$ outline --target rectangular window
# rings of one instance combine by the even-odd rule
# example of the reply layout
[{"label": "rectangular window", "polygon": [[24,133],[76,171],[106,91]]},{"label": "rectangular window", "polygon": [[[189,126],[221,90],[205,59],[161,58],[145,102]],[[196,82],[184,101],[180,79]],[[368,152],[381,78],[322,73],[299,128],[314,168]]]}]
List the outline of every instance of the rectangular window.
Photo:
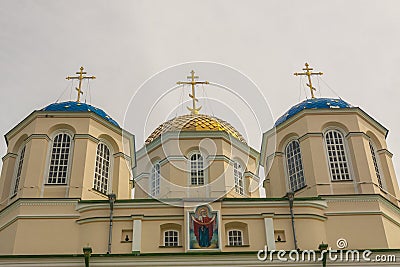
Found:
[{"label": "rectangular window", "polygon": [[169,230],[164,232],[164,246],[173,247],[179,246],[179,236],[178,231],[173,230]]},{"label": "rectangular window", "polygon": [[229,246],[242,246],[243,244],[243,242],[242,231],[238,230],[230,230],[228,233],[228,242]]}]

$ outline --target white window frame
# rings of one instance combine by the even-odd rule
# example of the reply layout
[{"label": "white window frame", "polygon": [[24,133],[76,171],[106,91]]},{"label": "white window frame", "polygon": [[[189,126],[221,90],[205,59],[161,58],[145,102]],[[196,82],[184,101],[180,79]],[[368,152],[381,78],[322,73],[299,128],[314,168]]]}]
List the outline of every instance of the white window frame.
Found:
[{"label": "white window frame", "polygon": [[[101,193],[105,195],[109,194],[112,190],[112,184],[113,162],[113,154],[112,147],[106,142],[102,140],[100,140],[97,145],[96,148],[96,155],[94,172],[93,181],[93,190],[94,190]],[[101,160],[98,165],[99,154],[98,156],[99,146],[102,146],[108,149],[109,155],[108,164],[108,174],[107,172],[108,177],[103,177],[102,173],[101,173],[97,171],[100,167],[100,171],[103,171],[103,168],[107,166],[104,166],[105,159],[101,157]],[[107,186],[104,190],[104,184],[103,186],[105,180],[107,180]],[[97,182],[101,183],[99,184],[101,185],[96,185]],[[96,177],[96,175],[100,175],[100,177]]]},{"label": "white window frame", "polygon": [[[49,152],[48,162],[48,166],[46,176],[45,185],[67,185],[69,181],[71,164],[72,163],[73,147],[74,144],[73,139],[73,135],[70,131],[66,130],[57,130],[59,131],[55,131],[52,135]],[[57,167],[54,165],[52,165],[52,160],[55,138],[62,134],[69,136],[70,140],[69,150],[67,156],[67,162],[66,166],[62,165],[66,167],[66,172],[65,181],[61,183],[59,182],[49,182],[50,180],[55,178],[50,178],[50,171],[52,167]]]},{"label": "white window frame", "polygon": [[[330,173],[331,181],[336,182],[343,182],[352,181],[351,165],[347,145],[347,141],[343,132],[336,128],[332,128],[326,130],[323,137],[325,145],[327,161]],[[328,144],[327,135],[330,132],[339,134],[342,140],[342,144],[336,143],[332,144]],[[341,155],[344,156],[345,160],[337,161],[338,156],[337,154],[339,151],[344,154]],[[342,150],[337,149],[337,145],[338,146],[342,145]],[[332,164],[336,165],[334,170],[332,168]],[[335,149],[331,150],[331,146],[335,146]],[[331,153],[329,152],[334,152],[335,156]],[[347,170],[347,172],[343,172],[343,170]],[[335,175],[333,172],[335,169]],[[340,178],[334,178],[338,176]],[[343,163],[346,167],[344,168]],[[333,159],[331,162],[331,158]],[[342,164],[342,166],[339,165]]]},{"label": "white window frame", "polygon": [[377,150],[375,145],[373,141],[372,143],[372,140],[369,140],[369,146],[371,154],[373,165],[376,177],[378,181],[378,184],[381,189],[385,190],[385,183],[383,175],[383,172],[381,171],[380,162],[376,152]]},{"label": "white window frame", "polygon": [[152,165],[152,166],[150,174],[150,192],[151,196],[158,196],[160,193],[160,188],[161,172],[161,168],[159,160]]},{"label": "white window frame", "polygon": [[[205,158],[203,154],[199,151],[195,151],[191,153],[190,153],[188,158],[189,166],[189,184],[192,186],[202,186],[206,184],[206,175]],[[198,159],[195,161],[192,160],[192,157],[196,155],[200,155],[202,160],[201,162],[202,164],[202,177],[198,175],[199,173],[199,163]],[[195,176],[196,183],[193,183],[192,171],[193,163],[194,163],[197,165],[195,166],[196,170],[196,178]],[[202,178],[203,183],[199,183],[199,179],[200,179]]]},{"label": "white window frame", "polygon": [[23,143],[20,148],[18,154],[17,160],[16,161],[15,168],[14,172],[12,185],[10,189],[10,198],[14,197],[18,193],[19,189],[19,186],[21,179],[22,170],[25,156],[26,150],[26,143]]},{"label": "white window frame", "polygon": [[[288,189],[293,192],[295,192],[305,187],[306,185],[306,181],[304,172],[304,168],[301,150],[300,146],[300,142],[296,139],[292,139],[290,140],[289,140],[285,147],[284,153],[285,157],[285,165],[288,184]],[[298,170],[295,170],[295,172],[291,174],[291,170],[289,165],[289,161],[288,152],[289,146],[293,143],[297,143],[298,147],[298,151],[297,153],[293,150],[291,151],[292,155],[291,156],[294,161],[294,166],[296,169],[299,165],[302,168]],[[292,187],[292,179],[294,179],[294,187]],[[300,161],[300,164],[298,164],[298,161]]]},{"label": "white window frame", "polygon": [[[163,245],[166,247],[179,247],[179,231],[172,229],[167,229],[169,230],[164,230],[163,235]],[[173,235],[171,236],[167,236],[167,232],[169,234],[173,233]],[[171,241],[166,239],[168,238],[173,238],[173,240]]]},{"label": "white window frame", "polygon": [[239,161],[234,161],[233,164],[233,170],[234,182],[235,192],[241,195],[244,195],[244,187],[245,189],[244,182],[244,171],[242,166]]},{"label": "white window frame", "polygon": [[238,229],[231,229],[229,230],[227,235],[228,239],[228,245],[231,246],[239,246],[239,247],[244,245],[244,240],[243,231]]}]

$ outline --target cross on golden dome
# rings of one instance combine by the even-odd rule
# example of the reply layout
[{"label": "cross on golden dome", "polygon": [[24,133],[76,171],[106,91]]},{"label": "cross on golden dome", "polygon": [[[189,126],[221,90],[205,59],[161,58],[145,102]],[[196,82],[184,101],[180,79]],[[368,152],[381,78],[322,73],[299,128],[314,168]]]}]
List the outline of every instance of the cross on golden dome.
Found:
[{"label": "cross on golden dome", "polygon": [[73,77],[69,76],[65,78],[68,79],[66,80],[77,79],[79,80],[79,84],[77,88],[76,89],[78,93],[77,100],[78,104],[80,101],[80,97],[83,93],[81,89],[82,80],[87,79],[96,79],[96,77],[94,76],[83,76],[83,74],[87,74],[87,72],[83,72],[84,68],[83,65],[80,69],[80,72],[77,72],[75,73],[80,75],[78,76]]},{"label": "cross on golden dome", "polygon": [[200,109],[202,108],[201,106],[197,108],[196,107],[196,102],[198,102],[198,100],[195,95],[195,85],[200,84],[209,84],[209,82],[207,81],[198,81],[194,80],[199,78],[199,77],[194,75],[196,71],[192,70],[191,72],[191,76],[187,76],[187,79],[191,79],[191,81],[184,82],[178,81],[177,84],[180,85],[189,84],[191,85],[192,93],[193,94],[189,94],[189,97],[192,98],[192,108],[188,107],[187,107],[190,112],[191,110],[191,114],[198,114]]},{"label": "cross on golden dome", "polygon": [[313,68],[309,68],[309,64],[307,63],[305,63],[305,68],[302,69],[306,72],[302,73],[294,73],[295,76],[304,75],[306,75],[308,78],[309,83],[307,84],[306,84],[310,89],[311,93],[311,97],[315,99],[314,92],[315,91],[317,90],[312,86],[312,82],[311,77],[313,75],[323,75],[323,73],[321,72],[315,72],[317,73],[312,72]]}]

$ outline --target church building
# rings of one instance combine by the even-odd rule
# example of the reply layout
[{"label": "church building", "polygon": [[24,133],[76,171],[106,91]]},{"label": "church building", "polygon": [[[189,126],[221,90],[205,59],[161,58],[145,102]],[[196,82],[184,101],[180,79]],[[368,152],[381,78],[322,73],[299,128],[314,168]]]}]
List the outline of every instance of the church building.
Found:
[{"label": "church building", "polygon": [[[267,251],[301,252],[314,250],[319,256],[323,250],[349,250],[370,251],[372,260],[377,254],[400,261],[400,192],[392,161],[392,155],[386,143],[388,130],[363,110],[339,98],[315,98],[311,77],[315,74],[307,63],[304,72],[294,74],[307,76],[311,97],[294,105],[276,121],[274,127],[263,134],[260,147],[251,147],[243,135],[220,114],[216,116],[201,113],[196,96],[196,86],[209,83],[198,79],[193,70],[187,81],[177,83],[188,85],[191,89],[192,106],[187,113],[162,123],[149,135],[144,144],[135,144],[135,136],[122,127],[103,110],[80,100],[82,80],[96,78],[85,74],[82,67],[76,76],[66,78],[79,80],[78,100],[52,103],[33,112],[5,134],[7,151],[3,158],[0,184],[0,266],[267,266],[297,266],[296,262],[279,260],[275,254],[261,261],[260,254],[267,255]],[[361,259],[350,266],[399,266],[394,262],[378,263]],[[310,261],[302,266],[321,266],[322,262],[327,261],[329,266],[345,266],[344,262],[325,259]]]}]

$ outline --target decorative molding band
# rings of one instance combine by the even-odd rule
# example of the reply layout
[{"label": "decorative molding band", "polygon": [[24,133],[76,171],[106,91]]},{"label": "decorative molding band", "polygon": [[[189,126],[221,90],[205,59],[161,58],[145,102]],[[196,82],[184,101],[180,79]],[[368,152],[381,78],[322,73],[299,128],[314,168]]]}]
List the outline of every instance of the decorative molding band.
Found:
[{"label": "decorative molding band", "polygon": [[121,157],[130,162],[131,162],[131,158],[130,156],[125,154],[126,153],[120,152],[115,153],[113,154],[114,158],[119,157]]},{"label": "decorative molding band", "polygon": [[66,206],[70,205],[72,206],[76,206],[78,202],[78,199],[42,199],[38,198],[32,199],[26,199],[20,198],[10,204],[0,211],[0,217],[4,217],[7,214],[15,209],[20,207],[21,206]]},{"label": "decorative molding band", "polygon": [[399,221],[392,218],[392,217],[381,211],[343,211],[341,212],[328,212],[324,214],[327,216],[345,216],[364,215],[379,215],[384,217],[393,223],[400,227],[400,223]]},{"label": "decorative molding band", "polygon": [[75,219],[80,217],[79,215],[71,214],[55,214],[53,215],[18,215],[6,223],[1,226],[0,227],[0,231],[4,230],[6,228],[13,223],[19,220],[24,219]]},{"label": "decorative molding band", "polygon": [[323,133],[321,132],[310,132],[312,133],[307,133],[302,136],[298,138],[298,141],[301,142],[311,137],[323,137]]},{"label": "decorative molding band", "polygon": [[328,196],[326,195],[322,197],[329,203],[330,202],[378,202],[382,204],[396,213],[400,213],[400,207],[397,206],[381,195],[376,194],[378,195],[364,195],[344,196]]},{"label": "decorative molding band", "polygon": [[[184,220],[184,215],[166,215],[164,216],[143,216],[143,221],[150,221],[167,220]],[[134,217],[133,215],[132,218]]]},{"label": "decorative molding band", "polygon": [[77,139],[87,139],[93,141],[95,143],[99,143],[100,141],[100,140],[93,136],[89,134],[75,134],[74,136],[74,140]]},{"label": "decorative molding band", "polygon": [[250,155],[258,160],[260,155],[259,152],[248,145],[231,136],[227,133],[223,131],[183,131],[181,132],[165,132],[162,136],[158,137],[153,141],[149,144],[142,147],[137,153],[137,157],[140,158],[149,153],[156,148],[162,144],[160,143],[165,143],[171,140],[199,139],[207,137],[214,138],[220,138],[233,145],[240,150],[245,153]]},{"label": "decorative molding band", "polygon": [[[294,216],[295,219],[314,219],[322,221],[325,221],[329,218],[326,216],[315,214],[308,214],[295,213]],[[291,217],[291,215],[289,214],[275,214],[274,218],[286,219],[290,219]]]},{"label": "decorative molding band", "polygon": [[150,177],[151,174],[147,172],[144,172],[140,174],[135,177],[134,180],[136,182],[142,180],[143,178],[147,178]]},{"label": "decorative molding band", "polygon": [[31,134],[25,141],[26,143],[32,140],[33,139],[44,139],[48,141],[51,141],[50,137],[46,134]]},{"label": "decorative molding band", "polygon": [[242,174],[244,175],[242,176],[247,177],[254,180],[258,182],[260,180],[259,176],[256,175],[250,171],[247,171]]},{"label": "decorative molding band", "polygon": [[142,220],[144,216],[144,214],[132,214],[131,217],[132,220]]},{"label": "decorative molding band", "polygon": [[[118,209],[119,208],[124,209],[124,208],[128,209],[139,208],[170,208],[172,207],[168,204],[161,202],[156,201],[152,201],[149,198],[149,202],[140,201],[138,202],[133,202],[135,201],[123,203],[117,201],[114,205],[114,209]],[[109,207],[108,200],[105,200],[101,202],[103,203],[78,203],[77,208],[76,210],[80,212],[90,211],[95,210],[102,210],[106,209],[109,210]]]},{"label": "decorative molding band", "polygon": [[175,161],[186,161],[188,160],[185,156],[181,155],[170,155],[163,159],[159,162],[161,166],[162,166],[168,163],[168,162]]},{"label": "decorative molding band", "polygon": [[[76,220],[76,223],[79,224],[84,224],[94,222],[108,222],[110,221],[110,217],[109,216],[105,216],[103,217],[92,217]],[[114,216],[113,219],[113,221],[130,221],[132,220],[131,216]]]},{"label": "decorative molding band", "polygon": [[275,151],[275,152],[267,156],[267,161],[273,160],[275,157],[283,157],[284,155],[284,153],[279,151]]},{"label": "decorative molding band", "polygon": [[380,154],[385,154],[391,158],[393,157],[393,155],[388,149],[384,148],[382,149],[377,150],[377,153]]},{"label": "decorative molding band", "polygon": [[328,115],[335,114],[349,114],[351,113],[359,115],[362,118],[373,125],[379,131],[385,135],[386,138],[388,130],[381,124],[374,119],[361,109],[358,107],[352,107],[350,108],[346,108],[334,109],[330,108],[322,109],[304,109],[281,124],[265,133],[265,134],[270,135],[275,132],[273,131],[276,127],[276,131],[279,131],[287,126],[292,124],[301,118],[309,114],[316,114],[321,115],[330,114]]},{"label": "decorative molding band", "polygon": [[262,219],[266,217],[269,218],[272,216],[265,216],[262,214],[228,214],[224,215],[221,215],[222,219],[232,220],[237,219]]},{"label": "decorative molding band", "polygon": [[[274,207],[272,208],[279,207],[288,207],[289,205],[288,201],[287,200],[282,198],[282,200],[278,201],[249,201],[233,202],[223,201],[222,203],[222,207],[262,207],[269,208]],[[328,207],[326,202],[324,201],[297,201],[295,200],[293,204],[294,207],[309,207],[318,209],[322,210],[326,210]]]},{"label": "decorative molding band", "polygon": [[18,156],[19,155],[11,152],[8,152],[7,154],[2,157],[2,161],[4,162],[6,160],[11,157],[12,158],[17,158]]},{"label": "decorative molding band", "polygon": [[368,135],[363,132],[350,132],[344,137],[347,138],[360,136],[365,138],[369,140],[371,138]]},{"label": "decorative molding band", "polygon": [[383,212],[381,211],[340,211],[338,212],[326,212],[325,215],[328,216],[346,216],[363,215],[383,215]]},{"label": "decorative molding band", "polygon": [[229,164],[232,165],[234,164],[234,160],[231,159],[224,155],[209,155],[207,158],[207,160],[218,161],[224,161]]},{"label": "decorative molding band", "polygon": [[263,213],[260,215],[264,218],[273,218],[275,215],[275,213]]}]

